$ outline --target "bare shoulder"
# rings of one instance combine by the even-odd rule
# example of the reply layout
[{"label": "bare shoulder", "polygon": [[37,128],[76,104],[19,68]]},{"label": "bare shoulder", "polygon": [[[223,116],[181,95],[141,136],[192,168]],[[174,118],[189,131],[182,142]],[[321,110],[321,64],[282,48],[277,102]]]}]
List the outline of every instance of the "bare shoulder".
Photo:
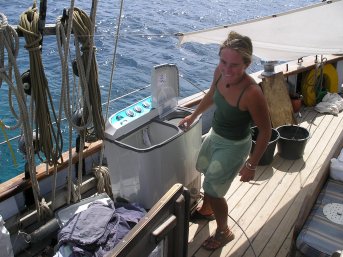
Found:
[{"label": "bare shoulder", "polygon": [[263,92],[260,86],[257,84],[253,82],[254,83],[249,84],[249,85],[247,89],[247,95],[250,97],[264,97],[263,94]]},{"label": "bare shoulder", "polygon": [[246,90],[247,91],[246,94],[245,101],[247,110],[248,109],[252,109],[261,108],[261,107],[266,105],[267,102],[265,97],[261,88],[258,84],[254,83],[251,83]]}]

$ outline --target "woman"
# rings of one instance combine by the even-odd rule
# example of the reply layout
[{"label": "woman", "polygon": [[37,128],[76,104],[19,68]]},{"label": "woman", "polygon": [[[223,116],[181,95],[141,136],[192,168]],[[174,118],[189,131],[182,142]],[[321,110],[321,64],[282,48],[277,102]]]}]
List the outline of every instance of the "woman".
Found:
[{"label": "woman", "polygon": [[[250,38],[231,31],[226,39],[220,47],[219,54],[220,60],[215,70],[212,85],[194,112],[180,121],[180,125],[186,129],[193,123],[196,118],[213,104],[217,107],[213,117],[212,128],[203,143],[199,153],[196,166],[197,170],[204,174],[203,188],[204,192],[203,205],[194,213],[193,218],[215,219],[217,224],[216,233],[208,238],[202,245],[205,249],[214,250],[223,246],[235,238],[228,226],[228,205],[224,197],[237,173],[241,176],[240,181],[248,182],[254,178],[257,165],[267,147],[271,134],[271,124],[267,104],[261,89],[245,71],[252,62],[252,44]],[[259,132],[254,149],[248,160],[252,142],[250,129],[252,122],[257,126]]]}]

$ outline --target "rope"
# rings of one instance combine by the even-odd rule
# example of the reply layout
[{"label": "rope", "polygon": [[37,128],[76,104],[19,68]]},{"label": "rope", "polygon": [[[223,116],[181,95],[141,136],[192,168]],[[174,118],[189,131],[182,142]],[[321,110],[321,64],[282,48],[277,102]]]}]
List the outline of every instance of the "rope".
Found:
[{"label": "rope", "polygon": [[[109,106],[110,102],[111,94],[113,83],[113,76],[116,65],[116,58],[117,48],[119,40],[119,35],[121,24],[123,8],[123,0],[121,0],[120,6],[120,10],[118,23],[116,32],[115,41],[115,46],[113,54],[112,65],[110,79],[110,84],[108,92],[108,96],[107,100],[106,109],[105,119],[107,120],[108,118]],[[101,148],[99,164],[101,165],[103,161],[104,153],[104,146],[103,144]]]},{"label": "rope", "polygon": [[[73,15],[73,29],[75,37],[75,44],[77,51],[76,50],[78,73],[79,73],[80,83],[84,93],[84,101],[91,104],[89,108],[86,104],[84,107],[83,117],[87,118],[90,114],[88,113],[91,112],[91,116],[93,120],[94,132],[98,139],[104,139],[104,133],[105,123],[102,115],[100,87],[98,81],[98,72],[94,48],[93,38],[94,30],[94,23],[90,19],[85,12],[77,8],[74,8]],[[79,49],[83,52],[81,57]],[[79,43],[82,45],[81,50]]]},{"label": "rope", "polygon": [[[71,199],[72,195],[72,161],[72,130],[76,125],[72,122],[70,106],[69,90],[68,67],[68,60],[69,46],[72,26],[72,19],[68,19],[67,29],[65,29],[62,23],[62,17],[58,17],[56,23],[56,35],[58,50],[60,57],[62,69],[62,80],[61,93],[60,110],[62,110],[62,104],[64,107],[65,115],[69,123],[69,161],[68,166],[67,197],[67,204],[70,204]],[[71,0],[70,5],[70,11],[72,12],[74,8],[74,0]],[[67,34],[64,32],[67,31]]]},{"label": "rope", "polygon": [[110,78],[110,83],[108,93],[107,103],[106,110],[105,118],[107,121],[108,116],[110,99],[111,98],[111,94],[113,83],[113,75],[115,70],[116,64],[117,48],[119,39],[119,35],[121,24],[123,8],[123,0],[121,0],[119,18],[116,32],[115,41],[115,45],[113,54],[112,65],[111,73]]},{"label": "rope", "polygon": [[6,133],[4,124],[3,123],[1,119],[0,122],[0,127],[3,133],[3,135],[7,143],[8,147],[9,148],[12,159],[15,166],[15,167],[19,167],[18,166],[16,159],[15,154],[11,145],[8,139],[7,133]]},{"label": "rope", "polygon": [[[63,140],[60,128],[60,119],[58,122],[57,120],[51,95],[48,87],[48,83],[44,72],[41,55],[41,50],[42,36],[39,29],[41,29],[39,16],[37,12],[36,4],[35,2],[33,8],[30,8],[20,16],[20,20],[18,28],[22,31],[26,42],[25,48],[29,51],[30,63],[30,72],[32,99],[31,104],[32,122],[36,127],[35,131],[39,150],[37,153],[40,160],[46,162],[47,172],[48,170],[48,165],[54,166],[53,182],[52,207],[53,209],[55,205],[55,196],[57,175],[56,168],[59,160],[62,156]],[[39,207],[41,211],[40,216],[44,218],[47,214],[49,206],[44,204],[44,198]],[[56,122],[52,122],[48,103],[48,99],[50,104],[52,114],[55,121]],[[40,157],[39,152],[40,151],[44,154],[45,160]],[[53,126],[54,123],[56,124],[56,132]]]},{"label": "rope", "polygon": [[[136,89],[130,92],[117,97],[112,99],[109,101],[110,103],[115,102],[132,94],[134,94],[141,91],[145,90],[150,87],[150,84],[141,88]],[[20,135],[16,135],[18,136],[14,136],[10,138],[9,137],[9,141],[12,141],[17,139],[20,138]],[[6,144],[6,141],[2,141],[1,143],[0,141],[0,145]],[[61,121],[65,121],[68,119],[65,117],[61,119]],[[102,107],[103,106],[108,103],[102,103]]]},{"label": "rope", "polygon": [[[16,113],[12,105],[12,91],[14,94],[18,104],[19,115],[14,115],[17,120],[17,124],[13,127],[21,126],[23,135],[24,135],[26,157],[31,180],[35,204],[37,211],[38,219],[40,219],[41,210],[39,202],[40,194],[39,185],[36,178],[36,168],[34,156],[33,144],[32,129],[29,121],[29,117],[25,99],[24,89],[16,60],[18,54],[19,44],[18,36],[15,30],[7,24],[7,20],[6,16],[0,13],[1,20],[2,20],[0,29],[1,41],[1,51],[4,55],[6,49],[8,64],[8,73],[2,64],[0,72],[1,76],[9,86],[9,101],[11,112]],[[13,77],[12,70],[14,71],[14,75],[17,85],[15,88],[12,78]],[[5,125],[5,128],[11,128]],[[22,122],[24,120],[27,122]]]},{"label": "rope", "polygon": [[[62,105],[64,105],[65,116],[69,123],[69,154],[68,175],[68,179],[67,186],[68,190],[67,197],[67,203],[70,204],[70,201],[74,201],[78,198],[75,193],[74,187],[72,183],[72,163],[71,161],[73,157],[72,154],[72,136],[73,128],[77,129],[80,133],[85,130],[90,123],[90,120],[82,126],[80,126],[73,120],[70,99],[70,93],[68,70],[68,62],[69,44],[70,40],[72,19],[68,19],[67,32],[67,36],[65,33],[66,30],[62,21],[62,17],[61,16],[56,19],[56,34],[58,50],[60,57],[62,69],[62,78],[61,95],[60,110],[62,110]],[[71,1],[70,12],[73,12],[74,5],[74,1]]]},{"label": "rope", "polygon": [[[316,95],[316,101],[317,103],[321,101],[323,99],[320,99],[320,94],[322,91],[323,87],[324,75],[323,71],[325,66],[327,62],[327,59],[322,57],[320,62],[319,64],[315,66],[315,78],[316,82],[314,83]],[[319,71],[319,76],[318,74]]]},{"label": "rope", "polygon": [[[13,65],[16,61],[19,49],[19,40],[17,35],[15,31],[12,27],[7,24],[7,18],[4,14],[0,13],[1,22],[0,27],[0,87],[4,79],[4,81],[8,84],[9,88],[8,92],[9,106],[12,114],[17,121],[15,125],[10,126],[3,123],[5,129],[12,130],[19,128],[21,126],[22,120],[15,110],[13,106],[12,97],[12,92],[17,100],[19,98],[18,91],[15,87],[12,81],[12,77],[13,77],[12,73]],[[8,54],[8,66],[7,64],[8,69],[6,71],[4,60],[5,62],[5,49]]]},{"label": "rope", "polygon": [[37,12],[37,8],[35,7],[30,8],[21,15],[18,29],[23,32],[26,43],[25,48],[29,51],[30,63],[31,85],[32,99],[34,103],[34,110],[35,118],[34,122],[36,127],[36,135],[40,135],[38,142],[40,151],[44,154],[45,160],[44,160],[38,155],[42,161],[46,161],[51,165],[57,165],[58,161],[62,155],[62,137],[58,122],[56,122],[57,125],[57,133],[52,125],[52,120],[50,114],[48,102],[49,101],[52,113],[55,120],[56,121],[56,116],[51,95],[48,87],[48,83],[44,72],[41,55],[41,46],[40,44],[42,37],[38,29],[39,25],[39,16]]},{"label": "rope", "polygon": [[73,183],[72,184],[71,197],[71,201],[75,203],[81,199],[81,194],[80,194],[77,186]]},{"label": "rope", "polygon": [[53,216],[53,212],[52,211],[49,207],[48,203],[46,202],[44,198],[43,197],[40,203],[41,214],[41,218],[45,219],[45,220],[52,217]]},{"label": "rope", "polygon": [[92,168],[92,171],[97,179],[98,183],[97,184],[97,192],[100,193],[106,192],[111,198],[113,197],[112,193],[112,189],[110,179],[109,171],[108,167],[104,166],[97,166]]},{"label": "rope", "polygon": [[[72,0],[69,15],[72,19],[68,18],[67,30],[64,28],[65,22],[60,16],[56,23],[56,34],[58,45],[58,49],[62,65],[62,101],[64,105],[65,114],[71,127],[77,129],[81,137],[80,143],[79,158],[78,180],[77,182],[79,195],[82,182],[82,155],[84,148],[84,134],[90,124],[93,123],[93,130],[97,139],[103,139],[105,124],[102,115],[102,111],[100,95],[100,90],[98,80],[98,73],[93,45],[93,36],[95,29],[95,19],[96,1],[93,1],[92,14],[92,20],[88,17],[86,13],[77,8],[74,8],[74,3]],[[68,73],[68,58],[70,37],[72,26],[75,35],[74,44],[76,48],[76,57],[79,80],[79,83],[82,89],[82,94],[78,97],[82,102],[77,103],[82,105],[82,121],[78,122],[72,119],[72,114],[69,91],[70,92]],[[72,172],[71,163],[69,163],[68,176],[68,203],[70,200],[69,195],[72,194],[71,178]],[[69,145],[69,159],[72,160],[71,147],[71,143]],[[72,130],[70,130],[69,143],[73,137],[71,137]],[[81,50],[83,53],[81,56]]]}]

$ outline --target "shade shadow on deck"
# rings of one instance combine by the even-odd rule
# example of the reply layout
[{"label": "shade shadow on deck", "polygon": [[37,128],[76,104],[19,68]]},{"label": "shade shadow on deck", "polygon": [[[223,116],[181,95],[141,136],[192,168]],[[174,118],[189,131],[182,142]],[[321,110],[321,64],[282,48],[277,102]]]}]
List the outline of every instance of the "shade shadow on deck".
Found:
[{"label": "shade shadow on deck", "polygon": [[[303,157],[296,160],[286,160],[279,156],[276,148],[273,162],[267,166],[259,166],[256,172],[255,180],[250,183],[242,183],[237,176],[226,196],[229,208],[229,214],[239,225],[239,226],[229,217],[229,225],[235,234],[235,239],[224,247],[212,252],[207,251],[201,248],[201,244],[209,235],[214,233],[216,226],[215,221],[208,222],[202,221],[190,224],[188,256],[211,256],[215,257],[224,256],[263,256],[267,257],[276,256],[280,257],[289,255],[293,233],[293,228],[298,216],[299,211],[304,204],[304,200],[307,194],[311,193],[329,167],[330,160],[336,151],[342,147],[343,112],[337,116],[320,114],[316,112],[311,108],[304,108],[302,112],[302,118],[298,118],[299,125],[308,129],[310,133],[310,138],[307,142]],[[253,247],[254,253],[248,241],[241,228],[245,231]]]}]

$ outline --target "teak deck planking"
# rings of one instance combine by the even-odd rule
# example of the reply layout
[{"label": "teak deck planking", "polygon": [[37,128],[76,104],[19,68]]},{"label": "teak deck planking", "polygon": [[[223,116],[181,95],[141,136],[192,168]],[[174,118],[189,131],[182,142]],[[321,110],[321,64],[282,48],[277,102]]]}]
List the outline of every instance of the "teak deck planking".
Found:
[{"label": "teak deck planking", "polygon": [[216,256],[240,256],[249,257],[255,255],[246,237],[238,226],[230,217],[234,219],[245,232],[249,239],[257,256],[263,256],[268,257],[275,256],[279,257],[290,256],[290,252],[294,226],[300,210],[304,204],[305,197],[313,191],[322,178],[324,173],[328,171],[331,159],[336,151],[343,146],[343,112],[337,116],[317,113],[313,108],[302,108],[302,118],[298,118],[299,125],[308,129],[310,136],[305,148],[303,158],[295,160],[286,160],[278,155],[276,146],[273,162],[269,165],[259,166],[256,172],[255,180],[249,183],[242,183],[237,176],[226,196],[229,208],[229,215],[228,222],[235,235],[235,239],[224,247],[212,252],[202,248],[201,244],[207,237],[215,232],[216,226],[215,222],[198,221],[194,223],[190,223],[188,257]]}]

